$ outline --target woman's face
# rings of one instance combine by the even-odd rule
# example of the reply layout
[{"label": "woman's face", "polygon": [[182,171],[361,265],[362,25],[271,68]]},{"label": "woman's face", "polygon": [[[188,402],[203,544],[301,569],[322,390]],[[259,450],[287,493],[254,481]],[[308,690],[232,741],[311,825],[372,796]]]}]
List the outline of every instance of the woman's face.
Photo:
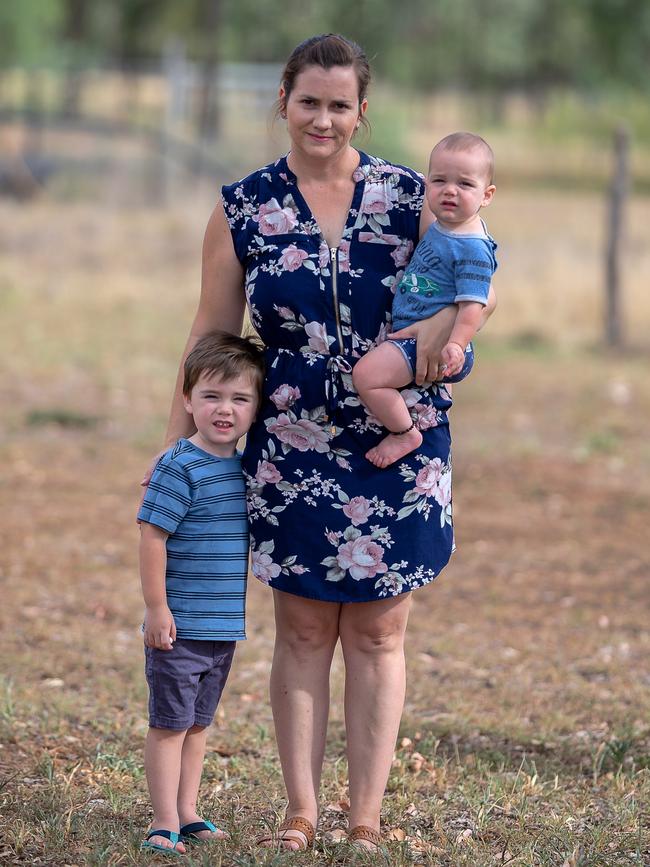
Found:
[{"label": "woman's face", "polygon": [[353,66],[334,66],[328,69],[315,65],[308,65],[296,76],[294,87],[287,99],[284,88],[280,88],[280,98],[286,118],[293,151],[299,151],[311,158],[332,158],[346,149],[367,107],[365,98],[359,105],[357,76]]}]

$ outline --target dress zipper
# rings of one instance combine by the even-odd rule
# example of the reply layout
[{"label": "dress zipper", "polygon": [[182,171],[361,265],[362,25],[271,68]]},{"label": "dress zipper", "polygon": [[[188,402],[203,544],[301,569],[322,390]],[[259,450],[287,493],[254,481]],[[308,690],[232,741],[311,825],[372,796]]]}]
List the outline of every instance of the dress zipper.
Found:
[{"label": "dress zipper", "polygon": [[339,345],[339,354],[343,355],[344,351],[343,336],[341,326],[338,298],[337,276],[338,274],[338,247],[330,247],[330,256],[332,271],[332,285],[333,303],[336,322],[337,334]]}]

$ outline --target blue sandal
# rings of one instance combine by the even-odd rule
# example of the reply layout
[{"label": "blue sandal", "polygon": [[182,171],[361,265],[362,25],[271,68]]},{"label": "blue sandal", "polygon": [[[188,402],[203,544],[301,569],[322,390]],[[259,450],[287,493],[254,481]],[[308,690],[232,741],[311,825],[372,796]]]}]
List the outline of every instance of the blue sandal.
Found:
[{"label": "blue sandal", "polygon": [[[185,843],[208,843],[213,841],[209,838],[202,838],[197,835],[203,831],[209,831],[214,834],[220,830],[212,823],[208,821],[198,821],[181,826],[180,831],[180,840]],[[225,833],[224,836],[214,839],[225,839]]]},{"label": "blue sandal", "polygon": [[[176,849],[177,844],[182,841],[179,833],[170,831],[166,829],[150,830],[141,845],[141,850],[155,850],[170,855],[183,858],[184,854]],[[159,844],[149,842],[153,836],[158,836],[171,840],[173,847],[166,847]]]}]

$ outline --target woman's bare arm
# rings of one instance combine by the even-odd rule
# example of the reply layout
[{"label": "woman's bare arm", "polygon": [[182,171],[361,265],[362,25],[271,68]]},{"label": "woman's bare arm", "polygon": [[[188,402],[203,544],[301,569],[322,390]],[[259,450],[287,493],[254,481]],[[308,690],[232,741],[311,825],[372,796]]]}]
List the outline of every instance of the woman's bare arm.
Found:
[{"label": "woman's bare arm", "polygon": [[191,435],[195,430],[191,418],[184,408],[182,398],[183,364],[186,356],[200,338],[216,328],[236,335],[241,333],[245,305],[243,268],[234,251],[231,234],[220,202],[215,208],[208,222],[203,243],[201,293],[198,307],[182,357],[176,382],[165,440],[166,447],[172,444],[180,437]]}]

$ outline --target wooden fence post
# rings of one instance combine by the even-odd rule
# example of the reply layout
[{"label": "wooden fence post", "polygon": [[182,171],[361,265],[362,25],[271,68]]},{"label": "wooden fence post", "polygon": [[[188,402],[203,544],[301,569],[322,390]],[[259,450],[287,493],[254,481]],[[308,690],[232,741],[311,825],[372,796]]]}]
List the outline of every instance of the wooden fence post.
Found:
[{"label": "wooden fence post", "polygon": [[613,174],[608,198],[607,213],[607,226],[605,272],[605,292],[606,296],[605,315],[605,335],[607,344],[611,347],[623,347],[621,299],[620,256],[624,231],[624,213],[629,184],[629,131],[621,125],[614,134],[614,157]]}]

